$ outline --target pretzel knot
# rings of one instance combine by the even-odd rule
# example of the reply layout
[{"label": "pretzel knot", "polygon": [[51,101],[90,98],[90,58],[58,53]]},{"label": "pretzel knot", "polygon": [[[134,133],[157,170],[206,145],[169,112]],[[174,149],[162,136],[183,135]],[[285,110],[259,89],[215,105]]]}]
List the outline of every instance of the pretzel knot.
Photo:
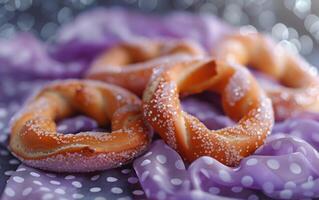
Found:
[{"label": "pretzel knot", "polygon": [[[248,70],[240,66],[227,64],[210,59],[195,59],[186,63],[176,65],[166,69],[161,68],[155,71],[143,96],[143,112],[145,118],[168,144],[179,152],[185,160],[192,161],[201,156],[210,156],[229,166],[234,166],[243,158],[253,153],[262,144],[269,133],[273,125],[273,112],[271,103]],[[228,127],[218,130],[210,130],[202,123],[198,119],[182,110],[179,98],[179,94],[184,95],[188,95],[204,91],[205,90],[212,90],[221,95],[223,109],[227,115],[238,122],[234,127]]]},{"label": "pretzel knot", "polygon": [[195,43],[188,41],[165,41],[145,39],[141,39],[133,42],[128,42],[119,44],[101,54],[92,64],[86,76],[89,79],[99,80],[119,85],[141,96],[146,86],[154,68],[160,66],[164,67],[180,61],[191,59],[192,56],[202,56],[204,52],[201,47]]},{"label": "pretzel knot", "polygon": [[[53,83],[45,87],[30,99],[21,111],[14,118],[11,125],[10,147],[13,153],[25,163],[31,166],[47,170],[63,172],[83,172],[101,170],[116,167],[128,162],[145,150],[150,141],[150,129],[143,123],[140,107],[141,102],[138,97],[127,91],[115,86],[94,81],[67,80]],[[90,131],[76,134],[67,134],[57,133],[56,121],[79,113],[86,115],[96,120],[99,125],[104,127],[111,121],[112,133]]]},{"label": "pretzel knot", "polygon": [[244,65],[250,66],[268,75],[280,83],[281,83],[281,86],[276,86],[267,84],[263,84],[263,87],[266,91],[268,95],[272,100],[276,117],[276,120],[282,120],[292,116],[303,111],[310,111],[319,112],[319,77],[318,79],[316,68],[312,67],[303,59],[299,56],[293,54],[279,45],[275,44],[271,39],[260,34],[255,33],[251,34],[243,34],[235,33],[224,38],[214,50],[213,54],[219,59]]}]

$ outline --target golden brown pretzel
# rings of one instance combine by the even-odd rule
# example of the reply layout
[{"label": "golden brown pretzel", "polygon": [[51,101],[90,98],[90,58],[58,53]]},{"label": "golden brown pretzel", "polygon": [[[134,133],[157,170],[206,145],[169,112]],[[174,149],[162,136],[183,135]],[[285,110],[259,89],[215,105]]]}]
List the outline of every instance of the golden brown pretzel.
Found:
[{"label": "golden brown pretzel", "polygon": [[92,64],[86,76],[86,78],[103,81],[119,85],[133,92],[138,95],[142,95],[142,94],[154,68],[158,66],[164,66],[187,59],[193,56],[200,56],[204,54],[204,51],[195,43],[187,41],[165,41],[145,39],[142,39],[137,41],[122,43],[106,51],[99,56],[97,58]]},{"label": "golden brown pretzel", "polygon": [[270,98],[272,99],[276,117],[276,120],[282,120],[303,111],[310,111],[319,112],[319,80],[315,68],[310,66],[306,61],[299,56],[291,53],[286,50],[267,37],[257,33],[249,34],[243,34],[237,33],[225,37],[213,51],[213,54],[219,59],[237,63],[243,65],[250,66],[270,76],[281,83],[283,85],[277,87],[266,85],[263,86]]},{"label": "golden brown pretzel", "polygon": [[[271,103],[248,70],[240,66],[227,64],[210,59],[196,59],[191,61],[176,65],[170,68],[155,71],[144,93],[143,100],[143,112],[145,118],[168,144],[179,152],[187,161],[192,161],[201,156],[210,156],[215,158],[226,165],[236,165],[242,158],[251,154],[263,143],[268,133],[269,134],[273,124],[273,112]],[[196,118],[182,110],[178,94],[187,95],[201,92],[205,90],[213,90],[221,95],[223,108],[227,115],[238,122],[236,126],[224,128],[219,130],[210,130]]]},{"label": "golden brown pretzel", "polygon": [[[10,150],[21,160],[28,165],[47,170],[65,172],[83,172],[107,169],[119,166],[129,161],[142,152],[146,148],[150,141],[149,128],[143,123],[140,107],[141,102],[135,95],[119,87],[104,83],[93,81],[67,80],[65,81],[58,81],[45,87],[29,100],[22,110],[14,118],[11,125]],[[112,133],[100,132],[83,132],[76,134],[67,134],[57,133],[55,121],[71,116],[78,113],[82,113],[96,120],[100,126],[104,126],[111,121]]]}]

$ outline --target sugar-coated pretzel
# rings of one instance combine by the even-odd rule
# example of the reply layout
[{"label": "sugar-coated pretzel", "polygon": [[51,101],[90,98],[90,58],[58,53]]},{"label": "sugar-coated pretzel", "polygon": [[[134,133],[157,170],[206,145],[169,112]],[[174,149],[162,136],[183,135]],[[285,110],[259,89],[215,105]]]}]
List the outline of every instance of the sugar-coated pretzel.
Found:
[{"label": "sugar-coated pretzel", "polygon": [[[248,70],[240,66],[231,65],[216,61],[212,59],[195,59],[195,60],[176,65],[166,69],[155,71],[143,96],[143,112],[145,118],[168,144],[179,152],[185,160],[192,161],[201,156],[210,156],[227,165],[233,166],[237,164],[242,158],[251,154],[263,143],[268,133],[269,134],[273,124],[273,113],[271,102],[264,93]],[[187,95],[201,92],[205,90],[212,90],[220,94],[224,111],[230,117],[238,122],[234,127],[228,127],[218,130],[210,130],[202,123],[198,119],[182,110],[178,94]]]},{"label": "sugar-coated pretzel", "polygon": [[122,86],[138,95],[142,95],[145,88],[154,68],[160,65],[163,67],[182,60],[188,59],[192,56],[200,56],[204,54],[202,48],[195,43],[188,41],[180,40],[182,41],[166,41],[146,39],[141,39],[136,41],[124,42],[117,45],[101,54],[92,64],[86,76],[86,78],[107,82]]},{"label": "sugar-coated pretzel", "polygon": [[[141,111],[141,100],[133,94],[116,86],[95,81],[71,80],[64,81],[58,81],[45,87],[29,100],[24,107],[13,119],[11,126],[10,149],[23,162],[31,166],[51,171],[68,172],[84,172],[102,170],[119,166],[128,162],[145,150],[150,141],[150,137],[149,133],[151,129],[144,124]],[[111,122],[112,133],[100,132],[83,132],[76,134],[67,134],[57,133],[57,129],[55,121],[71,116],[78,113],[82,113],[96,120],[100,126],[104,126]]]},{"label": "sugar-coated pretzel", "polygon": [[217,58],[231,62],[235,62],[239,64],[252,67],[270,76],[279,82],[281,86],[274,87],[274,85],[263,85],[264,88],[269,96],[272,100],[276,117],[276,120],[282,120],[304,111],[310,111],[319,112],[319,80],[315,68],[310,66],[303,58],[290,52],[282,47],[266,36],[256,33],[244,34],[236,33],[225,37],[215,49],[213,49],[213,53]]}]

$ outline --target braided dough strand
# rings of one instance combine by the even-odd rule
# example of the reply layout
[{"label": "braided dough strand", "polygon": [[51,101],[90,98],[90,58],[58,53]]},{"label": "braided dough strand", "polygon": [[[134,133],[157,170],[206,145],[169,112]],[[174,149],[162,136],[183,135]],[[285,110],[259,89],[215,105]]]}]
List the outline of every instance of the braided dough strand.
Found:
[{"label": "braided dough strand", "polygon": [[272,100],[276,116],[276,120],[283,120],[296,114],[303,111],[312,111],[319,112],[319,80],[315,68],[310,66],[306,61],[299,56],[289,52],[279,45],[276,45],[274,41],[267,37],[257,33],[249,34],[241,34],[237,33],[228,36],[213,50],[213,54],[219,59],[252,67],[270,76],[282,84],[282,86],[277,86],[264,84],[263,86],[269,96]]},{"label": "braided dough strand", "polygon": [[[263,142],[273,125],[273,113],[271,103],[250,73],[244,67],[227,64],[210,59],[195,59],[186,63],[178,64],[166,70],[162,69],[155,71],[143,96],[143,112],[145,118],[168,144],[179,152],[187,161],[192,161],[199,157],[204,155],[213,157],[225,164],[232,166],[237,164],[243,158],[253,153]],[[205,90],[213,90],[221,95],[223,108],[227,115],[238,122],[236,126],[224,128],[219,130],[210,130],[196,118],[182,110],[178,94],[187,95],[201,92]]]},{"label": "braided dough strand", "polygon": [[92,64],[86,76],[87,79],[99,80],[119,85],[141,96],[145,88],[154,68],[160,66],[164,67],[173,63],[191,59],[192,56],[202,56],[204,52],[201,47],[195,43],[188,41],[164,41],[156,40],[142,39],[134,42],[121,43],[100,55]]},{"label": "braided dough strand", "polygon": [[[150,129],[143,123],[140,107],[141,102],[136,96],[118,87],[93,81],[68,80],[56,82],[45,87],[30,100],[21,111],[15,116],[11,126],[10,148],[14,154],[24,162],[29,165],[43,169],[54,171],[64,171],[77,172],[101,170],[118,166],[129,161],[142,152],[146,148],[150,141],[149,135]],[[57,133],[57,129],[55,121],[77,114],[82,113],[96,120],[100,126],[105,126],[111,121],[112,133],[98,132],[83,132],[76,134],[67,134]]]}]

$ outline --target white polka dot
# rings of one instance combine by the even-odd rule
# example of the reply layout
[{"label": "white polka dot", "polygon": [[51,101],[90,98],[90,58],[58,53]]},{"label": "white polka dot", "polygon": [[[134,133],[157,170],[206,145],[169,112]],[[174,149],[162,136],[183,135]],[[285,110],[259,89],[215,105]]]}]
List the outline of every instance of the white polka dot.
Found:
[{"label": "white polka dot", "polygon": [[153,153],[150,151],[143,156],[146,157],[147,157],[151,155]]},{"label": "white polka dot", "polygon": [[220,189],[216,187],[211,187],[207,190],[212,194],[219,194],[220,193]]},{"label": "white polka dot", "polygon": [[222,181],[226,182],[230,182],[231,181],[231,177],[229,173],[227,171],[223,170],[219,170],[219,176]]},{"label": "white polka dot", "polygon": [[98,197],[94,198],[94,200],[106,200],[106,198],[104,197]]},{"label": "white polka dot", "polygon": [[240,187],[235,186],[234,188],[233,186],[231,190],[236,193],[238,193],[242,191],[243,189],[244,188]]},{"label": "white polka dot", "polygon": [[75,176],[73,175],[68,175],[64,177],[66,178],[64,179],[68,180],[75,179]]},{"label": "white polka dot", "polygon": [[95,175],[91,177],[91,181],[95,181],[99,179],[100,175]]},{"label": "white polka dot", "polygon": [[176,170],[177,169],[181,170],[185,169],[184,164],[182,160],[177,160],[175,163]]},{"label": "white polka dot", "polygon": [[84,195],[79,193],[75,193],[71,196],[75,199],[80,199],[84,197]]},{"label": "white polka dot", "polygon": [[61,183],[59,181],[51,180],[50,183],[54,185],[60,185]]},{"label": "white polka dot", "polygon": [[161,182],[162,179],[161,176],[160,176],[157,174],[156,173],[153,177],[154,180],[158,182]]},{"label": "white polka dot", "polygon": [[106,198],[104,197],[98,197],[94,198],[94,200],[106,200]]},{"label": "white polka dot", "polygon": [[170,182],[174,185],[177,185],[175,186],[182,184],[182,180],[178,178],[172,178]]},{"label": "white polka dot", "polygon": [[149,175],[151,173],[148,171],[146,171],[142,173],[141,177],[141,181],[144,182]]},{"label": "white polka dot", "polygon": [[92,187],[91,189],[90,187],[90,192],[96,193],[94,192],[100,192],[101,190],[101,188],[99,187]]},{"label": "white polka dot", "polygon": [[57,190],[56,188],[54,192],[58,194],[62,194],[61,195],[65,194],[65,190],[61,189],[62,188],[57,188]]},{"label": "white polka dot", "polygon": [[45,187],[40,187],[41,192],[42,191],[46,191],[49,192],[51,190],[49,188]]},{"label": "white polka dot", "polygon": [[120,171],[124,174],[127,174],[131,172],[131,170],[129,169],[124,169]]},{"label": "white polka dot", "polygon": [[128,180],[129,183],[134,184],[138,183],[138,178],[136,177],[129,177]]},{"label": "white polka dot", "polygon": [[289,168],[290,168],[290,171],[295,174],[300,174],[302,170],[299,164],[295,163],[292,163]]},{"label": "white polka dot", "polygon": [[249,200],[258,200],[260,198],[256,195],[253,194],[251,195],[246,199]]},{"label": "white polka dot", "polygon": [[34,177],[40,177],[40,174],[39,174],[35,172],[30,172],[30,175]]},{"label": "white polka dot", "polygon": [[275,170],[279,169],[280,165],[278,161],[273,159],[269,159],[271,160],[267,160],[267,166],[271,169]]},{"label": "white polka dot", "polygon": [[6,117],[7,113],[6,109],[2,108],[0,108],[0,118],[2,118]]},{"label": "white polka dot", "polygon": [[53,199],[54,195],[50,193],[47,193],[42,196],[42,200],[48,200]]},{"label": "white polka dot", "polygon": [[301,185],[302,188],[305,189],[312,189],[314,186],[314,182],[312,180],[308,180],[308,181],[302,184]]},{"label": "white polka dot", "polygon": [[22,196],[27,196],[32,192],[32,188],[30,187],[25,188],[22,192]]},{"label": "white polka dot", "polygon": [[148,159],[145,159],[141,164],[141,166],[145,166],[151,163],[152,162]]},{"label": "white polka dot", "polygon": [[293,181],[289,181],[285,183],[284,188],[287,189],[291,189],[296,188],[296,183],[292,182]]},{"label": "white polka dot", "polygon": [[144,191],[140,190],[134,190],[132,193],[135,195],[143,195],[144,193]]},{"label": "white polka dot", "polygon": [[26,168],[20,168],[15,171],[19,172],[26,171]]},{"label": "white polka dot", "polygon": [[285,199],[290,199],[291,198],[293,194],[291,190],[285,189],[286,190],[282,190],[279,194],[280,198]]},{"label": "white polka dot", "polygon": [[120,194],[124,191],[120,188],[118,187],[113,187],[112,189],[111,187],[111,192],[115,194]]},{"label": "white polka dot", "polygon": [[41,185],[43,184],[39,181],[35,181],[37,180],[33,181],[34,184],[42,186]]},{"label": "white polka dot", "polygon": [[167,160],[166,156],[159,154],[161,155],[157,155],[156,158],[159,163],[164,164],[165,164]]},{"label": "white polka dot", "polygon": [[10,159],[9,162],[9,164],[14,165],[16,165],[20,163],[17,159]]},{"label": "white polka dot", "polygon": [[251,158],[247,160],[246,163],[247,166],[253,166],[257,164],[258,162],[259,161],[255,158]]},{"label": "white polka dot", "polygon": [[266,194],[267,193],[272,193],[274,189],[274,185],[270,182],[265,182],[262,186],[262,187]]},{"label": "white polka dot", "polygon": [[107,182],[116,182],[118,179],[114,177],[107,177]]},{"label": "white polka dot", "polygon": [[4,172],[5,175],[10,176],[15,172],[11,170],[8,170]]},{"label": "white polka dot", "polygon": [[248,187],[252,185],[253,183],[253,178],[250,176],[244,176],[243,178],[242,176],[241,182],[243,186]]},{"label": "white polka dot", "polygon": [[18,176],[14,176],[13,179],[16,183],[20,183],[24,182],[24,178]]},{"label": "white polka dot", "polygon": [[132,200],[131,197],[127,196],[125,197],[121,197],[116,200]]},{"label": "white polka dot", "polygon": [[8,156],[9,154],[9,152],[5,150],[0,150],[0,155],[3,156]]},{"label": "white polka dot", "polygon": [[10,197],[14,197],[15,196],[15,192],[12,188],[8,187],[4,190],[4,192],[5,194]]},{"label": "white polka dot", "polygon": [[82,186],[82,184],[78,181],[74,181],[73,180],[72,185],[77,188],[81,188]]}]

